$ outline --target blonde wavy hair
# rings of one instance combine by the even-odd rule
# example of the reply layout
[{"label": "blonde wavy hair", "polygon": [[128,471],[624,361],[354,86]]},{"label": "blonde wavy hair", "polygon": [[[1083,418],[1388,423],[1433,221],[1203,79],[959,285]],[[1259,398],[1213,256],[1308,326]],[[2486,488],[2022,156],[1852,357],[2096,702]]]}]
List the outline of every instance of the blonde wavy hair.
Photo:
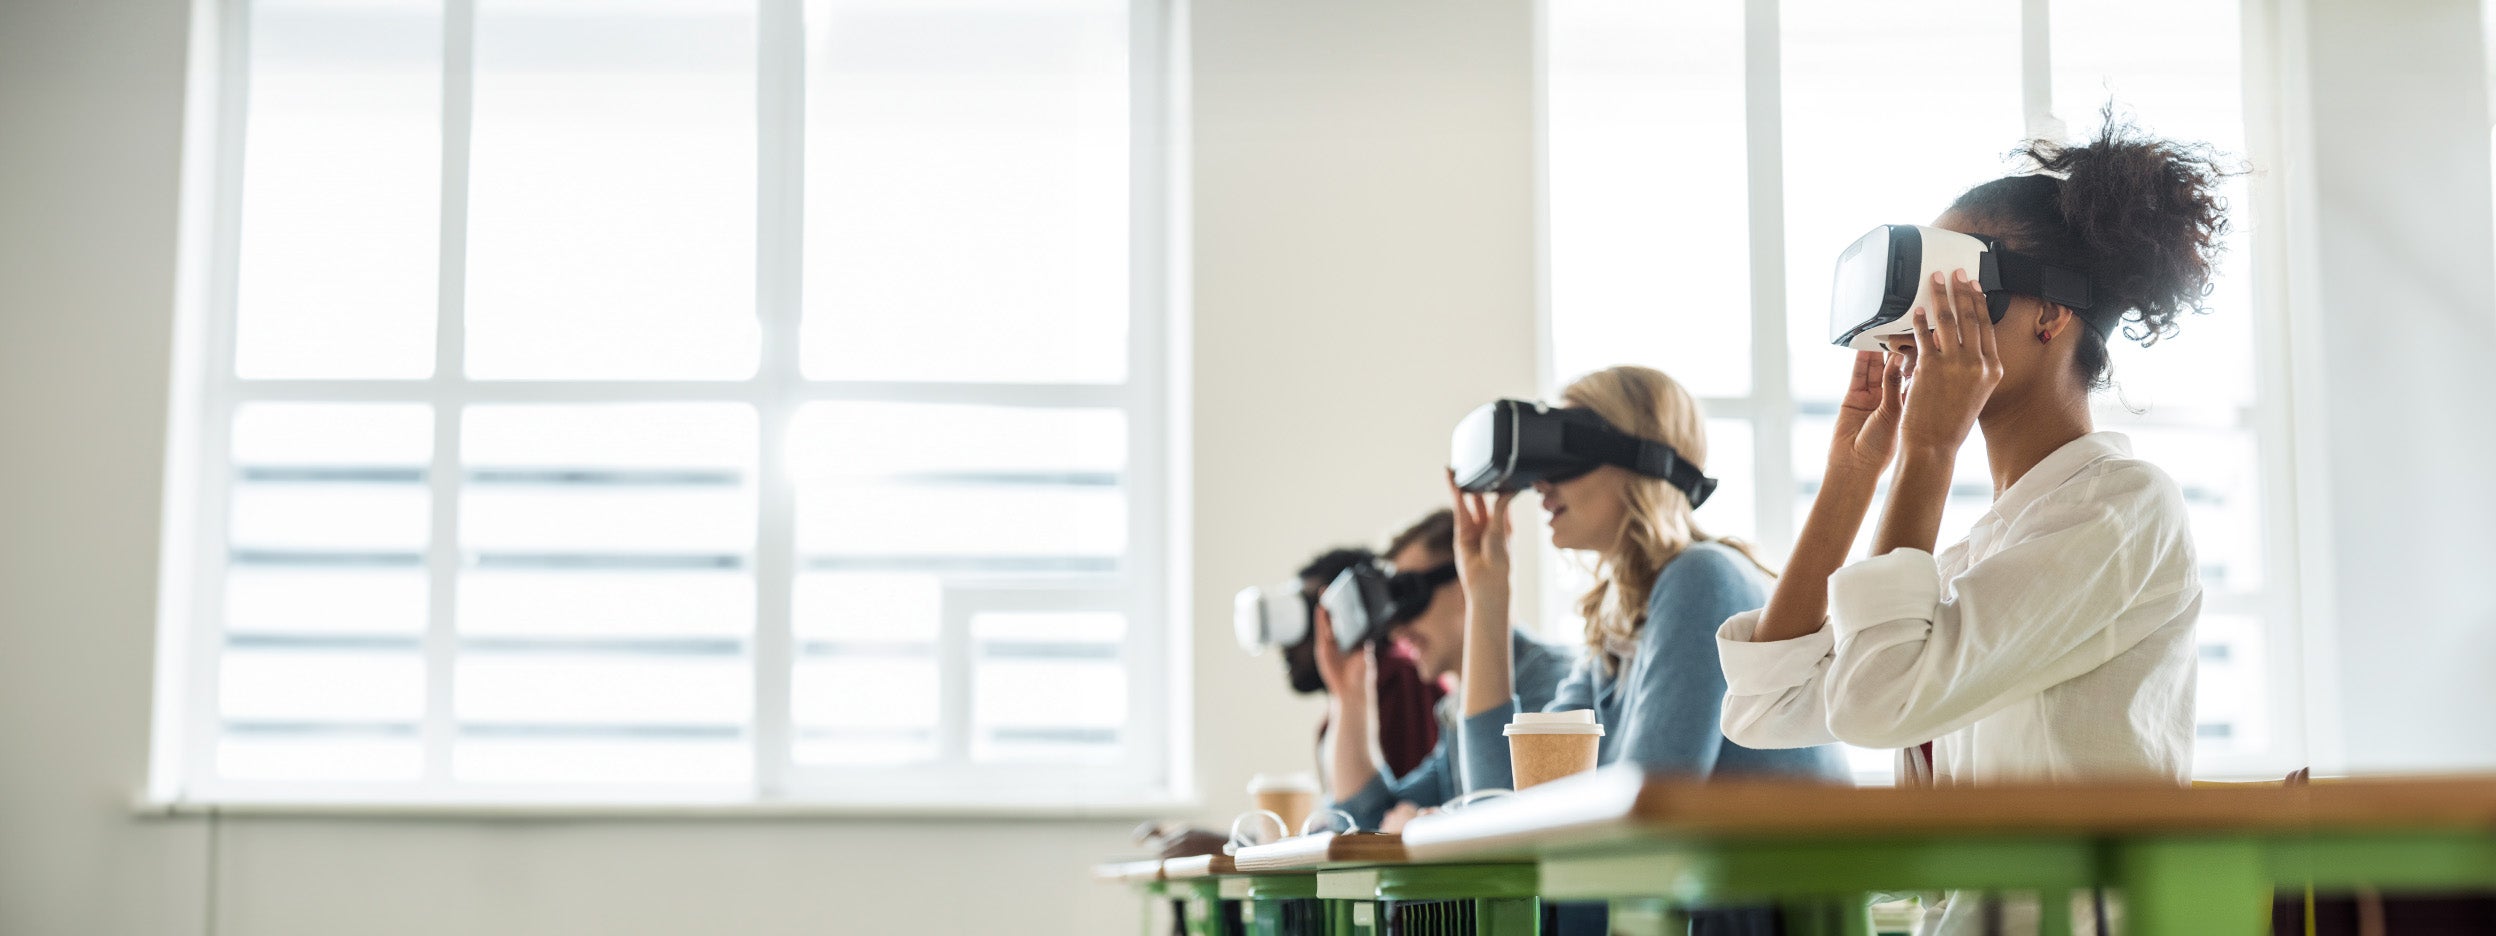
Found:
[{"label": "blonde wavy hair", "polygon": [[[1645,621],[1647,603],[1659,573],[1693,543],[1718,542],[1737,550],[1768,575],[1775,575],[1747,541],[1709,535],[1696,524],[1688,497],[1662,480],[1632,474],[1625,489],[1625,521],[1615,543],[1598,552],[1592,571],[1597,582],[1579,602],[1588,647],[1609,671],[1617,662],[1610,648],[1632,642]],[[1569,384],[1560,395],[1564,405],[1589,410],[1623,433],[1672,445],[1682,458],[1704,470],[1708,458],[1705,414],[1698,400],[1670,376],[1651,368],[1626,364],[1591,373]]]}]

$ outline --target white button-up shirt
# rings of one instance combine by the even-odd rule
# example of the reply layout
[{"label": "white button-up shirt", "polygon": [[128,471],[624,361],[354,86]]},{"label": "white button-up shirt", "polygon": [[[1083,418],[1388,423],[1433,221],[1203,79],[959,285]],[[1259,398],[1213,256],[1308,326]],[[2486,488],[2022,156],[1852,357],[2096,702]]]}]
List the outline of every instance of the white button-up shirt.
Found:
[{"label": "white button-up shirt", "polygon": [[[1908,548],[1854,563],[1830,577],[1828,626],[1810,635],[1777,642],[1751,642],[1760,611],[1734,616],[1717,634],[1728,687],[1721,725],[1728,738],[1747,747],[1780,748],[1842,741],[1863,747],[1909,749],[1933,741],[1932,783],[1946,785],[2188,778],[2194,734],[2195,627],[2202,596],[2185,507],[2178,486],[2157,467],[2133,457],[2123,435],[2102,431],[2073,441],[2048,456],[2000,495],[1966,538],[1939,556]],[[1902,781],[1926,780],[1917,768]]]},{"label": "white button-up shirt", "polygon": [[[1936,556],[1908,548],[1848,565],[1829,578],[1829,625],[1813,634],[1776,642],[1752,642],[1761,611],[1739,614],[1722,625],[1717,636],[1728,688],[1721,716],[1724,735],[1745,747],[1782,748],[1841,741],[1863,747],[1899,749],[1901,783],[1958,786],[2014,781],[2188,780],[2194,734],[2195,624],[2203,601],[2187,515],[2178,486],[2157,467],[2132,457],[2123,435],[2101,431],[2057,449],[2001,494],[1964,540]],[[1968,934],[1983,930],[1977,901],[1961,898],[1928,909],[1921,933]],[[2006,907],[2006,932],[2035,932],[2037,911],[2033,895],[2014,895]],[[1929,768],[1910,750],[1928,741],[1934,745]],[[2088,915],[2077,915],[2080,930],[2093,931]]]}]

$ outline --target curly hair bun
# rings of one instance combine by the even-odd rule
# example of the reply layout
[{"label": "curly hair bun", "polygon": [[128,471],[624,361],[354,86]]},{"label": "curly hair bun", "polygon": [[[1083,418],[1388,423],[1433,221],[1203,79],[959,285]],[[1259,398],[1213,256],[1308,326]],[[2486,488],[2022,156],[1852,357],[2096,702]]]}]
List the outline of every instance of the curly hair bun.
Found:
[{"label": "curly hair bun", "polygon": [[2148,345],[2173,334],[2181,312],[2202,310],[2229,225],[2226,202],[2217,191],[2225,179],[2243,170],[2222,164],[2222,157],[2207,144],[2178,142],[2149,136],[2116,112],[2111,102],[2102,110],[2103,124],[2093,139],[2074,145],[2041,140],[2030,142],[2013,153],[2032,162],[2040,173],[2063,178],[2054,199],[2063,230],[2077,242],[2066,245],[2094,274],[2098,291],[2095,314],[2123,316],[2129,337]]}]

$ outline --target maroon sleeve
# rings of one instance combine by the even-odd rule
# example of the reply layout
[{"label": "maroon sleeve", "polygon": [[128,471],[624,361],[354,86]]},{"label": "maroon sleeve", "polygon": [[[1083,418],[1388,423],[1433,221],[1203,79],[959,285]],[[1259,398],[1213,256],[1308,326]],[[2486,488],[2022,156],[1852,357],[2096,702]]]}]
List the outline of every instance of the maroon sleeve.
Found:
[{"label": "maroon sleeve", "polygon": [[1445,693],[1440,687],[1423,679],[1416,665],[1410,658],[1382,647],[1376,658],[1376,686],[1379,741],[1389,767],[1398,776],[1412,772],[1427,758],[1437,744],[1439,728],[1435,707]]}]

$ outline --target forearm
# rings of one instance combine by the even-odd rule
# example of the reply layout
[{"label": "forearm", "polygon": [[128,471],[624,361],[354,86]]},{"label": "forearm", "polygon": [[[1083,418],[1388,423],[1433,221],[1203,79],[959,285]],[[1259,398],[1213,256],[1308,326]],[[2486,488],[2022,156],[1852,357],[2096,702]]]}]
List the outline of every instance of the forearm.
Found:
[{"label": "forearm", "polygon": [[1376,735],[1374,705],[1365,687],[1348,687],[1331,695],[1329,728],[1326,740],[1330,796],[1337,801],[1349,800],[1378,774],[1373,755]]},{"label": "forearm", "polygon": [[1772,593],[1752,640],[1762,642],[1785,640],[1814,633],[1823,627],[1827,610],[1827,579],[1844,564],[1872,502],[1877,477],[1830,471],[1806,517],[1793,554]]},{"label": "forearm", "polygon": [[1890,496],[1875,536],[1873,555],[1886,555],[1899,549],[1912,548],[1929,553],[1934,551],[1942,514],[1948,498],[1956,453],[1955,446],[1907,446],[1901,457]]},{"label": "forearm", "polygon": [[1515,710],[1511,700],[1479,713],[1469,715],[1460,722],[1457,729],[1461,734],[1460,755],[1462,792],[1471,793],[1487,789],[1513,789],[1513,772],[1508,742],[1504,736],[1504,728],[1513,718]]},{"label": "forearm", "polygon": [[1509,594],[1504,582],[1494,587],[1476,588],[1469,598],[1465,641],[1461,665],[1464,714],[1470,716],[1511,703],[1514,697],[1509,615]]}]

